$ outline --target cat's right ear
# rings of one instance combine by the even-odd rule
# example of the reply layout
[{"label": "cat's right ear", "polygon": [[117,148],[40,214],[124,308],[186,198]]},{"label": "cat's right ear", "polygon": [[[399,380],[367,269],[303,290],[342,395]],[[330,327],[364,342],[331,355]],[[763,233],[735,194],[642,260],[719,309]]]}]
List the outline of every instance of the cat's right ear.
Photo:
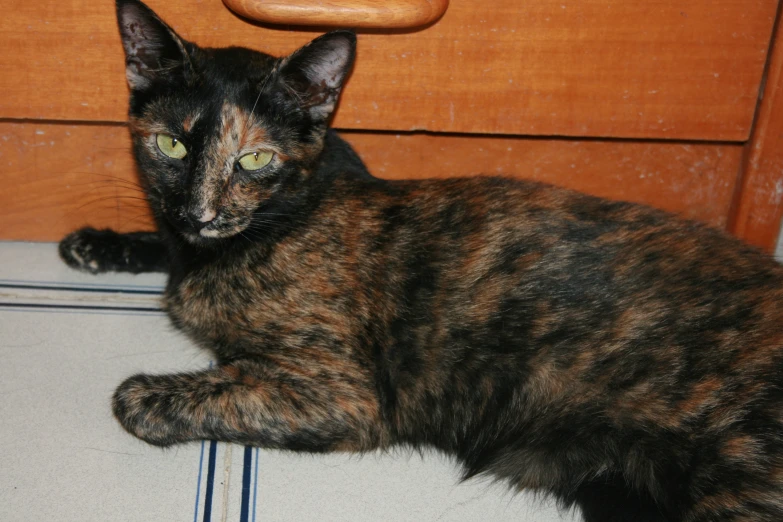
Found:
[{"label": "cat's right ear", "polygon": [[162,21],[151,9],[138,0],[116,0],[117,17],[126,59],[126,77],[131,90],[142,90],[148,88],[157,80],[182,81],[190,71],[190,61],[184,43],[169,26]]},{"label": "cat's right ear", "polygon": [[356,36],[354,32],[345,30],[337,30],[322,35],[283,60],[280,73],[285,86],[289,90],[302,108],[308,111],[315,121],[326,121],[332,114],[346,79],[352,67],[356,51]]}]

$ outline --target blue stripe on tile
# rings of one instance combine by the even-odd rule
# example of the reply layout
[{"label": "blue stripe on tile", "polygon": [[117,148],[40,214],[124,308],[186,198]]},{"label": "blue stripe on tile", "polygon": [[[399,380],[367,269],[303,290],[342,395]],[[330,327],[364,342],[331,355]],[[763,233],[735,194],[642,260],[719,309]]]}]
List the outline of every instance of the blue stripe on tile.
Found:
[{"label": "blue stripe on tile", "polygon": [[210,444],[208,462],[207,481],[205,494],[204,511],[203,522],[211,522],[211,518],[213,494],[215,475],[217,442],[213,440]]},{"label": "blue stripe on tile", "polygon": [[123,289],[140,289],[155,290],[161,293],[165,287],[156,285],[115,284],[103,282],[96,283],[84,282],[70,282],[52,281],[9,279],[0,279],[0,284],[36,284],[45,285],[68,286],[76,285],[82,287],[99,287],[108,291]]},{"label": "blue stripe on tile", "polygon": [[259,453],[259,449],[255,447],[255,463],[254,482],[253,497],[253,501],[252,522],[256,522],[256,505],[258,485],[258,473]]},{"label": "blue stripe on tile", "polygon": [[199,505],[200,493],[202,476],[205,441],[201,440],[201,446],[199,464],[199,469],[197,483],[197,488],[195,500],[194,517],[194,522],[197,522]]},{"label": "blue stripe on tile", "polygon": [[116,311],[109,310],[105,311],[75,310],[46,309],[24,308],[16,308],[0,306],[0,312],[35,313],[58,314],[81,315],[109,315],[155,317],[160,317],[164,316],[164,312],[130,312],[126,310]]},{"label": "blue stripe on tile", "polygon": [[0,308],[23,309],[58,310],[115,311],[146,312],[158,313],[162,312],[162,308],[140,307],[118,306],[82,305],[63,304],[31,303],[0,302]]},{"label": "blue stripe on tile", "polygon": [[243,473],[241,497],[241,501],[240,522],[248,522],[251,478],[252,453],[252,449],[250,446],[246,446],[244,450]]},{"label": "blue stripe on tile", "polygon": [[56,285],[8,283],[0,282],[0,288],[18,289],[27,290],[62,291],[78,292],[97,293],[112,293],[142,295],[152,295],[157,296],[163,293],[159,290],[133,289],[128,289],[120,287],[113,287],[100,286],[102,287],[93,286],[87,287],[79,285]]}]

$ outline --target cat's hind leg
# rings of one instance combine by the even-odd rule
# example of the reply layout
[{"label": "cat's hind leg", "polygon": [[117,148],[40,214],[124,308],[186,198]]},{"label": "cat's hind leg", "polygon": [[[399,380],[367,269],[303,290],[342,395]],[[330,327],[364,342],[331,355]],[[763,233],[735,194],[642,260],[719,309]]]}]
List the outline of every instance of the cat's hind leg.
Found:
[{"label": "cat's hind leg", "polygon": [[199,372],[168,375],[138,375],[130,378],[118,387],[113,399],[114,414],[128,432],[151,444],[165,446],[193,440],[208,439],[267,447],[316,452],[335,450],[360,451],[373,449],[379,446],[383,437],[377,399],[366,384],[352,384],[350,379],[340,378],[294,365],[285,369],[275,365],[258,362],[240,361],[214,369]]},{"label": "cat's hind leg", "polygon": [[59,244],[59,255],[69,267],[95,274],[109,271],[137,273],[148,272],[165,272],[168,268],[166,249],[157,233],[149,232],[140,232],[121,234],[108,229],[98,230],[91,228],[84,228],[67,235]]}]

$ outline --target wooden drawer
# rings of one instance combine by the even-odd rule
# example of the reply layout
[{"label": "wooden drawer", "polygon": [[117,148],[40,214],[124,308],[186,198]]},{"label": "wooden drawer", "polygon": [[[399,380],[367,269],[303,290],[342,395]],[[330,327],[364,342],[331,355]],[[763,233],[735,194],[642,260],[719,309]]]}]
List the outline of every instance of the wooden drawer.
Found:
[{"label": "wooden drawer", "polygon": [[[772,0],[494,0],[454,0],[442,19],[424,30],[360,33],[358,62],[334,124],[340,128],[539,135],[625,137],[743,141],[749,136],[778,1]],[[63,0],[5,0],[0,29],[0,118],[120,122],[126,120],[127,90],[124,82],[122,53],[111,1]],[[317,32],[257,26],[235,16],[219,0],[149,1],[150,6],[187,38],[206,46],[242,45],[278,54],[288,53],[314,36]]]},{"label": "wooden drawer", "polygon": [[[496,0],[491,5],[477,0],[453,0],[443,19],[421,30],[360,31],[358,60],[335,119],[377,177],[435,177],[497,173],[543,180],[606,197],[643,202],[724,228],[767,250],[775,244],[783,211],[783,35],[779,17],[776,43],[769,45],[778,10],[777,0]],[[80,225],[110,226],[124,231],[150,227],[149,214],[136,187],[126,121],[127,99],[122,53],[112,2],[7,0],[0,24],[0,151],[0,239],[55,240]],[[230,13],[219,0],[147,1],[185,37],[205,46],[243,45],[276,54],[287,54],[322,31],[254,25]]]},{"label": "wooden drawer", "polygon": [[[465,176],[481,172],[489,174],[502,173],[564,185],[605,197],[648,203],[721,228],[726,226],[742,155],[743,146],[732,144],[709,144],[443,136],[412,134],[401,135],[352,131],[342,135],[352,143],[374,174],[388,179]],[[128,231],[153,227],[135,177],[128,130],[124,125],[83,125],[31,123],[0,123],[0,159],[4,168],[3,181],[6,188],[0,192],[0,239],[59,240],[63,235],[80,226],[90,225]]]}]

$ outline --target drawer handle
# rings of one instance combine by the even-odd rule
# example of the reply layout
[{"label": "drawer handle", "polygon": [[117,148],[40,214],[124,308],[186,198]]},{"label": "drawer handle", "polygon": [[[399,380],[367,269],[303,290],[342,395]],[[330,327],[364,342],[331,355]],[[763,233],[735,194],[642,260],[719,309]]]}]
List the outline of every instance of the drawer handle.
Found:
[{"label": "drawer handle", "polygon": [[449,0],[223,0],[227,7],[238,14],[252,20],[273,24],[279,24],[309,26],[330,26],[393,29],[417,27],[431,23],[440,18],[448,7]]}]

